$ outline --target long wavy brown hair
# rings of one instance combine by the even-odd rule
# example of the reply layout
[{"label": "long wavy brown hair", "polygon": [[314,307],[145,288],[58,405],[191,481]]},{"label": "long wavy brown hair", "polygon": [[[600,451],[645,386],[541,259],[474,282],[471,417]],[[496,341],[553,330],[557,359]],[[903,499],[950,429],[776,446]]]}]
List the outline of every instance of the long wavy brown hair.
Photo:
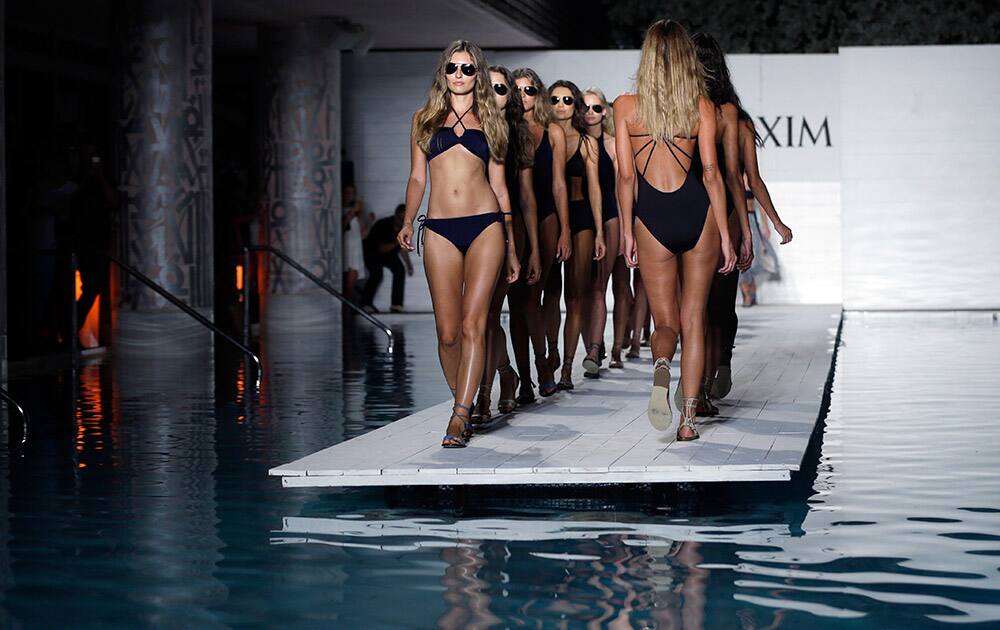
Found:
[{"label": "long wavy brown hair", "polygon": [[636,77],[636,87],[638,106],[638,117],[653,138],[660,141],[672,141],[674,136],[687,136],[692,132],[698,120],[699,97],[707,96],[704,69],[699,61],[692,41],[683,26],[672,20],[658,20],[647,29],[641,51],[641,57]]},{"label": "long wavy brown hair", "polygon": [[502,75],[507,86],[509,96],[503,112],[508,126],[508,160],[513,159],[518,169],[529,168],[534,164],[534,140],[527,122],[525,122],[523,104],[517,92],[514,78],[510,70],[502,66],[491,66],[488,71],[498,73]]},{"label": "long wavy brown hair", "polygon": [[478,119],[487,140],[491,155],[497,161],[504,161],[507,150],[507,125],[496,103],[487,69],[488,65],[484,53],[477,45],[465,40],[458,40],[451,43],[442,53],[425,104],[416,114],[413,136],[418,146],[426,152],[435,131],[442,126],[452,109],[449,99],[445,67],[455,52],[465,52],[470,55],[477,71],[473,92],[473,102],[472,111]]},{"label": "long wavy brown hair", "polygon": [[612,108],[602,90],[596,87],[591,87],[583,91],[584,96],[591,94],[598,97],[605,110],[604,118],[602,122],[603,132],[611,136],[615,136],[615,131]]},{"label": "long wavy brown hair", "polygon": [[532,113],[534,121],[546,128],[553,118],[550,104],[548,100],[549,96],[549,92],[539,76],[533,69],[524,67],[513,70],[513,75],[514,79],[527,78],[532,81],[532,85],[539,91],[535,98],[535,106]]}]

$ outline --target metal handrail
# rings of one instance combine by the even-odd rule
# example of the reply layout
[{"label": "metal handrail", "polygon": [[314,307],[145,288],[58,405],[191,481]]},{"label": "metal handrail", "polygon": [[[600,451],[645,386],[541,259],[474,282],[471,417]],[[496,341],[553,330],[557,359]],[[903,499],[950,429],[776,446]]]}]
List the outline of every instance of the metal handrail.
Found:
[{"label": "metal handrail", "polygon": [[109,260],[186,313],[214,333],[239,349],[256,363],[257,371],[256,385],[260,386],[262,371],[261,361],[255,353],[245,345],[236,340],[198,312],[170,293],[154,281],[133,267],[125,263],[112,254],[106,254]]},{"label": "metal handrail", "polygon": [[0,386],[0,397],[7,401],[7,403],[15,408],[22,417],[23,431],[20,446],[23,449],[27,441],[28,437],[29,416],[22,406],[14,400],[4,388]]},{"label": "metal handrail", "polygon": [[244,343],[248,342],[249,336],[249,273],[250,251],[263,251],[273,254],[301,273],[321,288],[325,290],[382,331],[387,337],[387,354],[393,354],[394,348],[394,340],[392,330],[382,322],[356,305],[329,284],[321,279],[283,252],[271,246],[259,245],[257,246],[244,246],[244,270],[243,281],[244,303]]}]

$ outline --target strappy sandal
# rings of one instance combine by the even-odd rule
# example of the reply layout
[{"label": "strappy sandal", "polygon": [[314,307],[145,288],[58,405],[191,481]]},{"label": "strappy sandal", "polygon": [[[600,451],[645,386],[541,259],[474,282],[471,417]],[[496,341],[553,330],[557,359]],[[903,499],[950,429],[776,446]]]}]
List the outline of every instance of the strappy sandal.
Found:
[{"label": "strappy sandal", "polygon": [[[676,441],[691,441],[699,439],[700,436],[695,426],[696,411],[699,399],[697,397],[689,398],[684,397],[683,400],[683,408],[679,427],[677,431]],[[688,431],[683,435],[681,433],[685,431]]]},{"label": "strappy sandal", "polygon": [[[500,377],[500,398],[498,402],[498,410],[500,414],[505,414],[513,412],[516,408],[517,402],[513,395],[517,390],[520,383],[520,378],[516,371],[508,364],[499,367],[498,370]],[[514,380],[512,385],[509,390],[511,393],[508,397],[504,397],[504,375],[512,375]]]},{"label": "strappy sandal", "polygon": [[490,408],[491,407],[490,390],[480,388],[478,395],[477,400],[474,406],[474,410],[470,417],[470,424],[474,427],[485,425],[490,423],[492,419]]},{"label": "strappy sandal", "polygon": [[517,405],[521,406],[534,403],[536,399],[534,391],[535,383],[530,380],[520,383],[520,391],[516,399]]},{"label": "strappy sandal", "polygon": [[612,357],[608,367],[611,369],[623,369],[624,365],[621,358],[621,352],[622,348],[619,346],[613,346],[612,351]]},{"label": "strappy sandal", "polygon": [[607,358],[606,347],[603,341],[599,345],[599,352],[598,356],[599,358],[598,362],[601,363]]},{"label": "strappy sandal", "polygon": [[669,362],[666,358],[662,357],[657,359],[654,365],[653,382],[648,409],[648,419],[655,430],[666,431],[671,427],[673,418],[669,400],[670,366]]},{"label": "strappy sandal", "polygon": [[705,417],[713,417],[719,414],[719,409],[710,400],[708,393],[711,388],[711,378],[706,378],[703,382],[699,397],[699,403],[697,413],[698,416]]},{"label": "strappy sandal", "polygon": [[[450,435],[446,432],[442,440],[441,446],[448,449],[459,448],[465,448],[472,435],[472,431],[468,421],[469,417],[469,407],[460,403],[456,403],[453,407],[453,412],[449,420],[449,426],[452,418],[458,418],[462,423],[462,430],[459,436]],[[466,413],[461,413],[460,410],[465,410]]]},{"label": "strappy sandal", "polygon": [[548,359],[544,357],[540,359],[536,359],[536,368],[538,372],[539,382],[539,394],[543,397],[550,397],[558,391],[558,387],[554,380],[554,375]]},{"label": "strappy sandal", "polygon": [[632,344],[627,354],[626,355],[626,359],[636,359],[640,357],[640,348],[637,344]]},{"label": "strappy sandal", "polygon": [[[574,389],[574,385],[572,381],[572,377],[567,377],[563,375],[557,385],[558,390],[563,391],[569,391]],[[568,367],[571,374],[572,360],[563,363],[562,367],[564,373]]]},{"label": "strappy sandal", "polygon": [[584,375],[587,378],[595,379],[600,378],[600,358],[596,361],[591,358],[591,354],[595,354],[600,357],[600,348],[601,344],[593,343],[588,346],[588,352],[582,363],[585,370]]}]

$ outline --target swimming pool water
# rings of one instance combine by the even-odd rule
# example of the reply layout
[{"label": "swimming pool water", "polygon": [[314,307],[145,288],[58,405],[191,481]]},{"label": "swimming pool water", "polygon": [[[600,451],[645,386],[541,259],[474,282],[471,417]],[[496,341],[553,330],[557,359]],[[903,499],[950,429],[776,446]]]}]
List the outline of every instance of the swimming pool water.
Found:
[{"label": "swimming pool water", "polygon": [[[94,359],[75,372],[61,367],[15,371],[9,387],[33,413],[32,431],[26,450],[0,452],[0,626],[12,627],[161,625],[179,627],[447,627],[850,628],[929,627],[947,623],[1000,624],[1000,422],[999,360],[1000,330],[988,314],[847,315],[828,410],[801,472],[789,483],[576,488],[377,490],[284,489],[266,470],[445,399],[430,316],[410,315],[390,319],[399,339],[395,357],[383,355],[383,340],[363,324],[349,325],[342,335],[284,337],[267,343],[265,380],[259,397],[246,392],[240,362],[220,350],[213,367],[174,359],[150,366],[126,359]],[[19,440],[20,426],[14,418],[5,427],[12,442]]]}]

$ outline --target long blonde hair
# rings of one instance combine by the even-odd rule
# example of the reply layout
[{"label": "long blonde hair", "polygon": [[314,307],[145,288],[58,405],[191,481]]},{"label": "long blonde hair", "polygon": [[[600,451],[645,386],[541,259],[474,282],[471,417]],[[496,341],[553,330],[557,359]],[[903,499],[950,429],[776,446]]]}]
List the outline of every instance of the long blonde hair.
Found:
[{"label": "long blonde hair", "polygon": [[539,91],[535,97],[535,106],[532,112],[532,116],[537,123],[546,128],[553,119],[553,115],[549,98],[549,91],[537,73],[531,68],[523,67],[514,70],[513,75],[514,79],[527,78],[532,82],[532,85]]},{"label": "long blonde hair", "polygon": [[491,156],[499,162],[503,162],[506,156],[508,139],[507,132],[508,128],[502,113],[497,106],[490,81],[488,65],[483,51],[476,45],[465,40],[458,40],[451,43],[442,53],[424,106],[417,112],[413,132],[414,139],[419,147],[427,153],[433,135],[443,124],[452,110],[444,69],[455,52],[465,52],[470,55],[477,71],[473,92],[473,102],[472,111],[478,119],[487,140]]},{"label": "long blonde hair", "polygon": [[672,141],[674,136],[687,136],[692,132],[698,120],[700,98],[707,95],[704,70],[698,59],[693,43],[683,26],[672,20],[658,20],[647,29],[641,51],[641,57],[636,76],[636,89],[638,105],[638,118],[645,126],[652,138],[661,141]]},{"label": "long blonde hair", "polygon": [[608,102],[603,91],[596,87],[590,87],[583,92],[584,96],[591,94],[598,97],[605,110],[602,126],[605,133],[611,136],[615,135],[612,107]]}]

